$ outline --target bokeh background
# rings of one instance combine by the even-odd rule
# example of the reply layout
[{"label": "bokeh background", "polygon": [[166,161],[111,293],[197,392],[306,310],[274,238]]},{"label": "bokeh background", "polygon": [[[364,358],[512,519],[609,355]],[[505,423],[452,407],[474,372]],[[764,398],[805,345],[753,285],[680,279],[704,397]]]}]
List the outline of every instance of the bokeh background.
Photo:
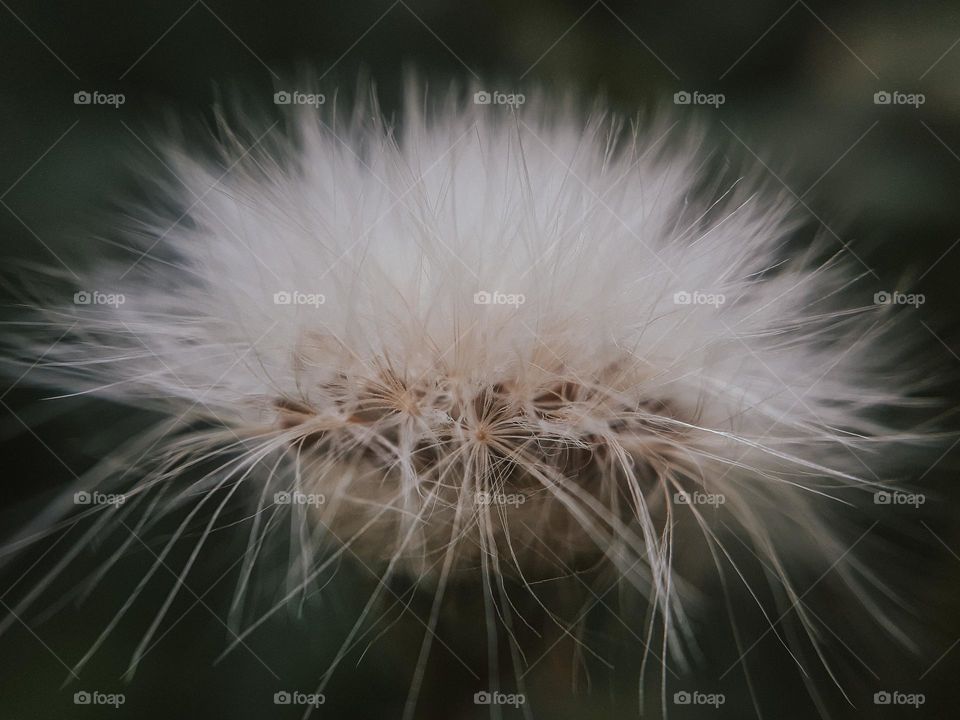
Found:
[{"label": "bokeh background", "polygon": [[[754,0],[710,2],[438,2],[431,0],[307,2],[232,0],[101,2],[0,0],[0,233],[7,320],[15,320],[17,264],[82,258],[102,234],[104,219],[130,192],[130,161],[142,161],[166,127],[200,138],[212,131],[217,101],[237,93],[259,99],[268,114],[272,92],[309,69],[320,92],[350,94],[362,74],[375,81],[386,110],[397,108],[404,71],[413,71],[436,86],[454,82],[513,92],[541,85],[605,97],[609,106],[627,114],[664,106],[681,117],[696,113],[708,126],[709,145],[734,168],[753,163],[797,200],[798,212],[874,279],[876,288],[923,293],[927,301],[915,313],[925,358],[943,367],[942,394],[950,407],[958,405],[960,226],[960,5],[954,2]],[[0,610],[9,626],[0,639],[0,716],[18,719],[92,717],[298,717],[298,710],[272,704],[276,690],[312,690],[358,613],[372,580],[356,568],[340,567],[325,591],[268,624],[220,663],[212,663],[231,638],[222,623],[232,592],[227,566],[243,552],[244,536],[226,531],[187,581],[192,590],[180,596],[158,642],[132,679],[121,678],[132,651],[171,586],[172,577],[159,578],[76,680],[66,670],[83,655],[152,561],[147,548],[134,546],[82,605],[67,591],[19,617],[9,613],[76,538],[41,543],[20,555],[4,550]],[[955,448],[933,466],[916,469],[932,499],[923,516],[889,518],[878,532],[911,549],[883,561],[904,581],[914,618],[902,622],[921,647],[913,654],[848,634],[858,610],[818,587],[809,598],[825,615],[821,632],[849,702],[810,656],[804,659],[807,679],[771,633],[753,649],[757,712],[742,674],[721,675],[736,657],[723,607],[702,626],[705,662],[670,680],[669,692],[690,687],[727,694],[721,709],[669,706],[671,717],[745,718],[876,717],[954,717],[959,698],[954,679],[960,666],[960,541]],[[25,380],[3,390],[0,423],[3,446],[3,533],[10,536],[49,497],[107,452],[117,429],[148,420],[100,403],[47,400]],[[423,629],[408,613],[397,610],[345,662],[328,687],[321,717],[399,718]],[[616,658],[615,671],[601,664],[575,686],[563,665],[531,675],[534,718],[637,717],[636,651],[622,648],[616,627],[597,633]],[[462,701],[472,681],[452,656],[437,648],[440,663],[429,671],[418,717],[471,717],[486,710]],[[108,541],[71,561],[62,588],[81,581],[114,547]],[[77,707],[72,693],[84,689],[126,693],[120,709]],[[921,709],[875,706],[871,694],[883,690],[925,693]],[[83,90],[125,95],[120,108],[74,104],[74,94]],[[675,105],[674,94],[682,91],[724,94],[718,108]],[[876,104],[875,92],[923,94],[919,106]],[[764,630],[744,626],[747,646]]]}]

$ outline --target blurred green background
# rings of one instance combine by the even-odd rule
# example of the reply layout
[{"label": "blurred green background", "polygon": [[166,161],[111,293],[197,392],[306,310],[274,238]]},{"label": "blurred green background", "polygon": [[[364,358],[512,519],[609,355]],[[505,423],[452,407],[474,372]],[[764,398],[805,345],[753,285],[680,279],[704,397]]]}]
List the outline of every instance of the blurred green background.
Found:
[{"label": "blurred green background", "polygon": [[[427,0],[326,2],[49,2],[1,1],[0,6],[0,236],[4,258],[57,263],[53,255],[82,259],[106,213],[129,191],[128,162],[143,156],[156,131],[179,121],[194,129],[212,125],[215,102],[236,90],[264,99],[307,67],[320,76],[318,91],[350,93],[361,72],[375,80],[387,110],[396,108],[405,68],[438,85],[454,81],[513,91],[540,85],[604,95],[612,107],[628,114],[656,106],[701,116],[709,124],[709,143],[736,168],[755,161],[795,198],[800,212],[876,272],[876,288],[923,292],[924,352],[945,368],[943,395],[957,404],[956,370],[960,369],[957,278],[960,262],[960,8],[956,2],[688,2],[436,2]],[[187,582],[204,600],[182,593],[166,622],[170,629],[128,683],[120,678],[132,651],[171,586],[172,577],[157,577],[134,610],[72,684],[65,668],[83,655],[152,561],[146,549],[135,547],[81,607],[66,595],[59,613],[49,597],[0,637],[0,716],[12,718],[133,717],[298,717],[298,710],[272,704],[276,690],[312,691],[374,585],[361,569],[344,566],[298,613],[283,613],[217,665],[210,664],[231,639],[223,624],[233,587],[222,573],[243,551],[243,533],[224,532]],[[812,701],[798,668],[771,634],[752,651],[762,717],[807,719],[824,707],[832,717],[951,717],[956,715],[960,627],[960,556],[954,451],[923,479],[942,501],[921,526],[896,529],[921,556],[901,570],[916,609],[919,655],[877,649],[870,637],[860,646],[842,632],[857,612],[843,599],[812,592],[810,600],[829,612],[824,637],[852,702],[848,703],[822,672],[810,672],[823,697]],[[89,429],[132,422],[126,414],[101,404],[59,403],[72,413],[48,421],[51,408],[23,383],[3,395],[4,529],[11,533],[52,493],[109,449],[90,442]],[[394,609],[398,622],[363,655],[351,653],[329,685],[321,717],[399,718],[423,631],[418,621]],[[637,717],[637,645],[613,624],[598,630],[595,639],[616,657],[614,670],[601,663],[575,689],[563,664],[530,674],[533,717],[570,718]],[[718,709],[670,706],[670,717],[746,718],[756,716],[742,673],[719,677],[736,657],[723,606],[702,622],[705,663],[670,681],[669,692],[691,687],[725,692],[728,701]],[[417,717],[480,717],[465,693],[477,684],[451,654],[436,647]],[[69,535],[58,548],[48,541],[7,565],[0,586],[6,614],[73,540]],[[921,709],[875,707],[871,693],[885,689],[927,693]],[[120,709],[76,707],[71,696],[82,688],[127,694]],[[82,555],[57,587],[68,589],[112,549],[110,543]],[[83,90],[125,94],[122,107],[75,105],[73,94]],[[673,106],[675,92],[723,93],[719,108]],[[922,106],[877,104],[875,92],[923,93]],[[742,628],[748,645],[764,628]]]}]

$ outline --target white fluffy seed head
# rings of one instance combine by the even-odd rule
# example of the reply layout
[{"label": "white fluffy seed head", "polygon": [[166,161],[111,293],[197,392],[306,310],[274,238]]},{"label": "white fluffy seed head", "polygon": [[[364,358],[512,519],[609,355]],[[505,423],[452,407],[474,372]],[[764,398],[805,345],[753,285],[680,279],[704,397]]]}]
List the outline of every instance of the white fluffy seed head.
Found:
[{"label": "white fluffy seed head", "polygon": [[[897,357],[904,344],[890,342],[896,319],[866,291],[856,295],[857,269],[828,238],[797,249],[793,203],[748,174],[722,186],[711,179],[713,157],[701,133],[667,122],[622,123],[531,92],[520,109],[460,102],[455,93],[429,110],[414,90],[401,119],[391,127],[372,102],[347,115],[309,108],[243,140],[225,132],[220,163],[172,147],[162,156],[171,178],[156,185],[154,204],[129,213],[140,220],[122,239],[130,254],[98,263],[77,290],[98,293],[56,305],[24,355],[43,359],[33,377],[73,393],[92,393],[175,417],[181,431],[158,442],[162,463],[129,492],[135,496],[175,482],[200,460],[238,453],[197,487],[250,486],[259,511],[279,500],[380,568],[438,582],[483,570],[528,580],[606,564],[670,617],[697,579],[692,569],[708,553],[674,554],[676,532],[696,534],[713,553],[718,523],[733,527],[779,571],[781,555],[805,560],[839,554],[828,508],[834,493],[892,479],[889,449],[921,438],[896,432],[885,421],[892,410],[917,404],[918,380]],[[311,558],[312,532],[299,550]],[[201,419],[217,429],[196,430]]]}]

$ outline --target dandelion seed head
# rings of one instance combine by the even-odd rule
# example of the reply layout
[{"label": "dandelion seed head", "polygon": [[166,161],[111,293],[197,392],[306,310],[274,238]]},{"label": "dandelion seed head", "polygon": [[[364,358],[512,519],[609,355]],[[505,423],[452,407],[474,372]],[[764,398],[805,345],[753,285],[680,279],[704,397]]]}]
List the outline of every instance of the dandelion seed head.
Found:
[{"label": "dandelion seed head", "polygon": [[[829,238],[792,244],[803,223],[790,196],[763,183],[757,170],[714,178],[718,155],[703,132],[665,119],[627,123],[534,92],[520,109],[470,104],[456,94],[429,106],[413,91],[398,122],[390,124],[372,101],[351,112],[297,108],[263,133],[223,133],[218,162],[171,144],[161,156],[169,177],[157,183],[157,203],[127,213],[137,221],[122,237],[127,254],[94,263],[85,283],[125,294],[122,306],[61,304],[45,311],[46,325],[28,340],[25,356],[43,359],[36,376],[67,393],[97,395],[174,418],[182,429],[202,420],[217,431],[169,435],[157,445],[166,462],[140,489],[175,484],[195,459],[242,446],[246,452],[204,482],[247,487],[259,513],[279,491],[324,499],[290,512],[354,551],[365,563],[433,585],[485,571],[527,582],[604,564],[670,618],[696,581],[673,550],[675,529],[700,536],[712,548],[720,521],[736,529],[779,568],[780,552],[807,562],[831,553],[839,542],[825,513],[835,490],[874,487],[861,456],[884,474],[890,467],[884,448],[919,441],[888,426],[883,414],[912,404],[923,383],[902,361],[895,314],[851,293],[859,269]],[[313,531],[299,550],[312,558]]]}]

